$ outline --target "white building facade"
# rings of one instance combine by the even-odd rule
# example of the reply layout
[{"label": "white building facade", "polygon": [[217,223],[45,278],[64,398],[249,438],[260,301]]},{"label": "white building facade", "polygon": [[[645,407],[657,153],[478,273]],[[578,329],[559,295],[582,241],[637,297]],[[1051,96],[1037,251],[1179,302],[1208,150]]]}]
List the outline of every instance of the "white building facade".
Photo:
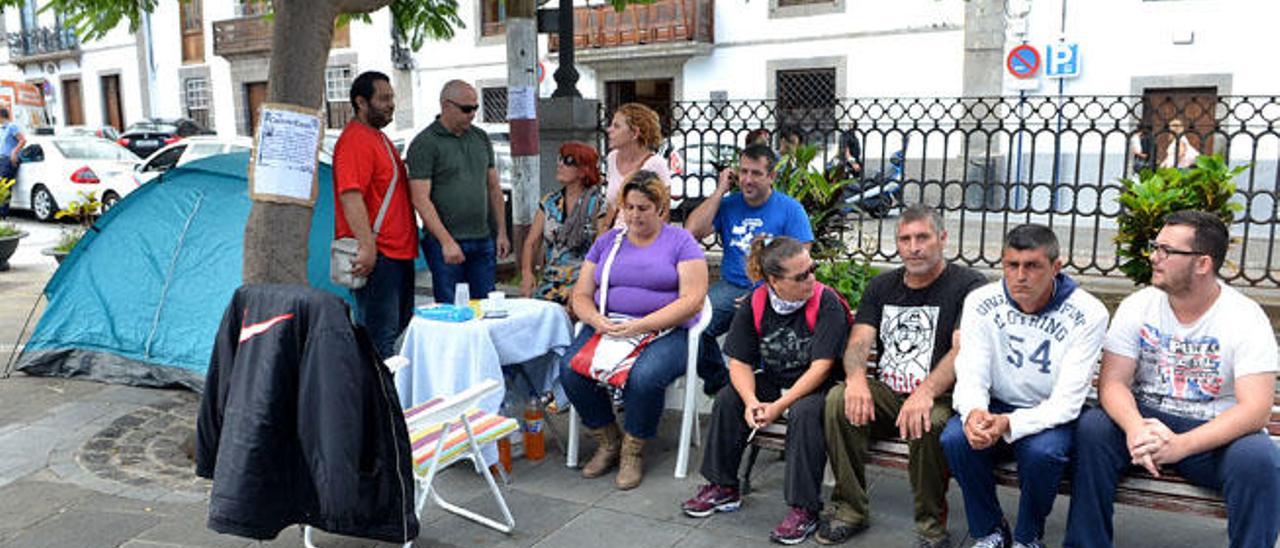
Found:
[{"label": "white building facade", "polygon": [[[1227,95],[1267,95],[1280,90],[1280,76],[1263,60],[1271,52],[1256,43],[1280,15],[1280,3],[1264,0],[1009,0],[663,0],[617,13],[605,4],[580,0],[575,10],[579,92],[611,106],[632,100],[660,106],[682,101],[820,101],[853,97],[949,97],[1027,93],[1034,95],[1140,95],[1151,89]],[[259,3],[231,0],[162,1],[134,33],[124,24],[92,43],[80,43],[62,29],[57,14],[39,12],[39,0],[29,0],[22,9],[7,9],[2,17],[7,39],[0,46],[0,77],[41,84],[55,123],[124,126],[147,117],[191,117],[224,135],[251,135],[254,112],[265,96],[272,28]],[[336,32],[326,71],[326,116],[331,127],[340,127],[351,114],[346,95],[351,78],[366,69],[390,74],[399,97],[395,129],[421,128],[439,112],[438,90],[455,77],[472,83],[482,91],[482,122],[504,123],[506,74],[505,5],[501,0],[460,0],[459,12],[468,23],[451,40],[428,42],[417,52],[396,58],[388,8],[373,14],[370,23],[355,21]],[[1077,45],[1079,76],[1048,80],[1043,66],[1029,85],[1010,76],[1005,63],[1008,50],[1024,41],[1041,51],[1059,42]],[[539,35],[540,96],[552,95],[557,58],[547,35]]]}]

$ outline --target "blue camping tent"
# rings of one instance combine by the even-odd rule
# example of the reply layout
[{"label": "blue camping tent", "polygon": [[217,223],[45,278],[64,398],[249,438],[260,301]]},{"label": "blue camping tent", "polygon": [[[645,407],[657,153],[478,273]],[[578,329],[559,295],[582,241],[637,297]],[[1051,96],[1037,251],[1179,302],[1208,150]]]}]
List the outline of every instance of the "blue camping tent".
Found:
[{"label": "blue camping tent", "polygon": [[[248,153],[209,157],[173,169],[160,178],[137,189],[102,216],[68,256],[44,289],[49,302],[16,367],[29,374],[67,377],[82,376],[107,382],[147,386],[182,385],[202,389],[218,325],[235,289],[241,285],[244,228],[250,209],[246,178]],[[329,282],[329,248],[333,233],[332,170],[322,163],[309,241],[308,277],[312,286],[331,291],[351,301],[347,290]]]}]

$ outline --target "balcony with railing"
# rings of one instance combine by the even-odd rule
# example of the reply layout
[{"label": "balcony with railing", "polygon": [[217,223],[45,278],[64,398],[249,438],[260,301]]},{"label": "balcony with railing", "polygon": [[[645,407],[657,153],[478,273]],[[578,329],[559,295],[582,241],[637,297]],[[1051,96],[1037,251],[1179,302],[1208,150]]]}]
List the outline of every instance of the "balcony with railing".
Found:
[{"label": "balcony with railing", "polygon": [[269,52],[271,48],[273,23],[264,15],[252,15],[213,22],[214,54],[225,57],[231,56],[259,54]]},{"label": "balcony with railing", "polygon": [[[266,14],[256,10],[246,10],[241,17],[213,22],[214,54],[225,57],[265,54],[271,50],[273,22]],[[335,27],[331,48],[344,48],[350,46],[350,25]]]},{"label": "balcony with railing", "polygon": [[70,29],[59,26],[41,27],[8,33],[6,37],[9,49],[10,62],[17,64],[54,60],[78,56],[80,52],[78,39],[74,32]]},{"label": "balcony with railing", "polygon": [[[671,44],[714,44],[714,0],[658,0],[650,4],[630,4],[620,13],[610,4],[574,8],[574,43],[576,51],[583,52],[587,50],[631,46]],[[550,38],[550,48],[553,52],[559,49],[559,38],[553,34]]]}]

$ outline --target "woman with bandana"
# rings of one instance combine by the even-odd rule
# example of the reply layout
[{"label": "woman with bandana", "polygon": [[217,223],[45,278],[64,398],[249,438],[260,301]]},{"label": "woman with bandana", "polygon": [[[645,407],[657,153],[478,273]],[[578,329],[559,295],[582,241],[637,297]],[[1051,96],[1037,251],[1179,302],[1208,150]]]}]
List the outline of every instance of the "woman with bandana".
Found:
[{"label": "woman with bandana", "polygon": [[753,430],[769,425],[787,412],[786,467],[784,497],[791,510],[769,536],[783,545],[801,543],[816,530],[821,506],[821,485],[826,458],[823,424],[824,395],[841,374],[839,364],[849,330],[849,309],[835,291],[820,284],[813,278],[816,265],[804,244],[790,237],[761,238],[754,241],[746,264],[750,278],[764,282],[736,309],[723,350],[730,357],[730,383],[716,395],[700,472],[709,483],[700,487],[694,497],[682,503],[682,511],[693,518],[737,510],[741,503],[738,473],[741,458]]}]

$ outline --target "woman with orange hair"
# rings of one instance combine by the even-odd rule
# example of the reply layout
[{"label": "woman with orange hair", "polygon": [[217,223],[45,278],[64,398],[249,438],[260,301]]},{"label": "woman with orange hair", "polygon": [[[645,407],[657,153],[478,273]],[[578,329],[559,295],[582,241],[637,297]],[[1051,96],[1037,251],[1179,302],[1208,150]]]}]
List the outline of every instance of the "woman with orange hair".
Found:
[{"label": "woman with orange hair", "polygon": [[[531,296],[567,305],[583,259],[596,237],[596,222],[604,211],[604,197],[600,189],[599,155],[594,148],[582,142],[570,141],[560,146],[556,178],[563,188],[545,195],[540,202],[538,211],[525,240],[521,261],[521,292],[526,298]],[[537,283],[533,262],[540,246],[544,248],[541,283]]]},{"label": "woman with orange hair", "polygon": [[653,109],[638,103],[626,103],[617,108],[606,131],[609,151],[606,158],[607,178],[606,201],[608,208],[601,224],[601,230],[620,227],[624,223],[618,212],[619,193],[625,181],[641,169],[655,173],[670,188],[670,179],[666,162],[655,152],[662,140],[659,116]]}]

